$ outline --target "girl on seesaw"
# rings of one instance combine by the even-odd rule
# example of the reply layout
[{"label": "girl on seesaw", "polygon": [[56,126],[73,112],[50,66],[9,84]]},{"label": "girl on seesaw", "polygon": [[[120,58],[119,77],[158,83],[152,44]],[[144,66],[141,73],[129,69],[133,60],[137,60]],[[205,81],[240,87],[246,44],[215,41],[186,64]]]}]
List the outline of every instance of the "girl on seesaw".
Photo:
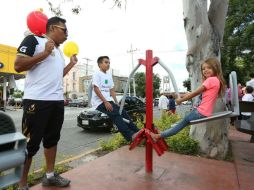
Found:
[{"label": "girl on seesaw", "polygon": [[220,63],[217,58],[207,58],[201,65],[201,70],[203,82],[201,86],[194,91],[186,95],[182,98],[175,99],[178,106],[180,104],[184,101],[191,99],[196,96],[200,94],[200,100],[198,105],[186,116],[181,120],[174,125],[171,128],[164,131],[159,134],[157,134],[150,132],[151,137],[156,141],[160,138],[164,138],[172,136],[176,134],[184,128],[189,125],[190,121],[200,119],[206,117],[208,117],[212,115],[213,110],[217,97],[222,97],[224,96],[226,84],[221,71]]}]

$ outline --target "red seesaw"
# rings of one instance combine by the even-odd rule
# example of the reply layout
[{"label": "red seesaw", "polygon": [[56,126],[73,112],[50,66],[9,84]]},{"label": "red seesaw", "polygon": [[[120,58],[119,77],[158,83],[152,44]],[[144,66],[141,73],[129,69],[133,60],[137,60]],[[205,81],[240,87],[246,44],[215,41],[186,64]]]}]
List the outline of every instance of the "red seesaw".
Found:
[{"label": "red seesaw", "polygon": [[154,149],[160,157],[168,148],[168,147],[166,143],[163,138],[156,140],[158,141],[154,141],[150,135],[150,131],[156,133],[158,133],[157,129],[153,127],[153,66],[157,64],[159,60],[158,56],[154,58],[153,59],[152,50],[147,50],[146,53],[146,60],[140,59],[139,58],[139,63],[140,65],[144,65],[146,68],[146,121],[145,128],[141,129],[139,133],[131,144],[129,149],[131,150],[133,149],[144,140],[146,140],[146,172],[151,174],[153,165],[152,164],[152,149]]}]

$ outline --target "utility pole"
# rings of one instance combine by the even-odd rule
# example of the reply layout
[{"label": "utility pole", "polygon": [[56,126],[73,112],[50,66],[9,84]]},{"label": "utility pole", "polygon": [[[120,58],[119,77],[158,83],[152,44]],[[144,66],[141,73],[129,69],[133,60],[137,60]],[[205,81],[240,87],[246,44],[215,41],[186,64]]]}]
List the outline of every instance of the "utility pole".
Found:
[{"label": "utility pole", "polygon": [[[139,49],[135,48],[134,50],[131,43],[131,49],[126,52],[131,54],[132,62],[132,71],[134,69],[134,65],[133,54],[135,52]],[[135,73],[133,76],[133,92],[134,96],[136,96],[135,81]]]},{"label": "utility pole", "polygon": [[86,57],[81,59],[87,60],[86,61],[85,65],[86,64],[85,74],[87,77],[88,73],[88,64],[91,60],[92,62],[92,60]]},{"label": "utility pole", "polygon": [[[86,60],[85,67],[86,65],[85,72],[85,76],[88,76],[88,64],[91,60],[92,62],[92,60],[86,57],[82,58],[82,59]],[[85,79],[85,84],[84,88],[85,92],[84,94],[88,96],[87,91],[88,86],[87,81],[87,79]]]}]

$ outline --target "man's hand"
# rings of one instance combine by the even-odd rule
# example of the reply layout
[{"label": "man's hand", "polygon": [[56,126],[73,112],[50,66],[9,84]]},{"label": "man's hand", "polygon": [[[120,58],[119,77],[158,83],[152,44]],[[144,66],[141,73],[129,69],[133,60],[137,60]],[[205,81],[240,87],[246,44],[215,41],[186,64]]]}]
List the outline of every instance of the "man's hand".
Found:
[{"label": "man's hand", "polygon": [[112,105],[108,102],[106,102],[108,101],[104,102],[104,104],[108,112],[109,110],[109,112],[113,111],[113,109]]},{"label": "man's hand", "polygon": [[77,64],[78,60],[76,56],[76,53],[74,56],[73,54],[70,58],[70,63],[74,64],[73,65]]},{"label": "man's hand", "polygon": [[49,56],[51,54],[55,46],[55,44],[53,40],[49,39],[48,40],[45,45],[45,49],[44,52],[46,52]]}]

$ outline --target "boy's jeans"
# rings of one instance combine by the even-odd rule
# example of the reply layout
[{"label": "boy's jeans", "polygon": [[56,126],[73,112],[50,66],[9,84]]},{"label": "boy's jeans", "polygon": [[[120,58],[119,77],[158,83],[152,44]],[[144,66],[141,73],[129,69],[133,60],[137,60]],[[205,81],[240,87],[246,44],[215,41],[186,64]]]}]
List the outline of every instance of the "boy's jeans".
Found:
[{"label": "boy's jeans", "polygon": [[[112,105],[113,109],[113,111],[111,112],[107,110],[104,104],[105,103],[100,104],[96,109],[106,114],[111,118],[113,122],[117,127],[119,131],[124,137],[127,141],[132,141],[132,135],[137,132],[139,131],[139,130],[136,125],[132,122],[132,120],[125,110],[123,108],[122,115],[119,114],[119,111],[120,107],[112,101],[108,102]],[[130,123],[127,123],[123,121],[123,117],[124,118],[130,121]]]},{"label": "boy's jeans", "polygon": [[171,136],[175,135],[176,134],[180,131],[185,127],[189,125],[190,121],[203,118],[207,116],[205,116],[201,115],[197,110],[196,108],[194,109],[187,115],[181,120],[175,124],[171,128],[166,130],[161,133],[161,137],[165,138]]}]

